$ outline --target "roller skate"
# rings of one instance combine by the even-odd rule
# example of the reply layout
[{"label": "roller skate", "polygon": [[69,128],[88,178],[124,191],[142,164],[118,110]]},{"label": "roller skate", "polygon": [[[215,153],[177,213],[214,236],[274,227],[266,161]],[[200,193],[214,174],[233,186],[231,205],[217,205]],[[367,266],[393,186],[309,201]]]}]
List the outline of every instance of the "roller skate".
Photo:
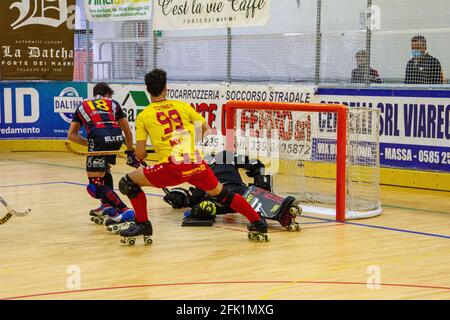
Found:
[{"label": "roller skate", "polygon": [[120,232],[120,236],[122,236],[121,243],[131,246],[135,245],[137,236],[143,235],[145,245],[151,245],[153,241],[152,241],[151,237],[153,232],[151,223],[152,222],[148,221],[144,223],[137,223],[125,230],[121,231]]},{"label": "roller skate", "polygon": [[279,223],[290,232],[300,231],[301,229],[300,224],[295,221],[297,215],[299,215],[302,213],[302,209],[299,205],[299,201],[294,198],[290,196],[286,198],[288,205],[281,208],[281,212],[279,220]]},{"label": "roller skate", "polygon": [[135,224],[134,219],[135,215],[133,210],[128,208],[126,208],[120,213],[115,216],[109,217],[105,222],[106,230],[110,232],[112,232],[116,234],[123,230],[127,229]]},{"label": "roller skate", "polygon": [[90,211],[89,215],[91,216],[90,221],[98,225],[103,225],[105,221],[108,217],[116,214],[115,210],[113,207],[106,205],[102,204],[99,208],[93,209]]},{"label": "roller skate", "polygon": [[253,223],[247,225],[248,233],[248,239],[253,241],[262,242],[266,242],[270,241],[266,233],[268,228],[267,224],[264,218],[259,219],[261,220],[256,221]]}]

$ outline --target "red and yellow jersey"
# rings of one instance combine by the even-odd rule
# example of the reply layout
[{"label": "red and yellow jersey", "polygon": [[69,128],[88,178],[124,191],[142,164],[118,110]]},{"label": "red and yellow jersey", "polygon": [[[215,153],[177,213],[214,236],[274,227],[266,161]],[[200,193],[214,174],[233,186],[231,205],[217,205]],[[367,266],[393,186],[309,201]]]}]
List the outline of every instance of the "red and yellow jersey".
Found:
[{"label": "red and yellow jersey", "polygon": [[203,157],[201,151],[196,147],[195,140],[195,135],[202,133],[201,127],[207,121],[199,114],[187,103],[175,100],[166,100],[156,103],[152,103],[143,110],[138,116],[136,120],[136,141],[145,141],[149,138],[154,149],[159,158],[159,162],[169,162],[169,158],[173,156],[172,161],[185,162],[199,162]]}]

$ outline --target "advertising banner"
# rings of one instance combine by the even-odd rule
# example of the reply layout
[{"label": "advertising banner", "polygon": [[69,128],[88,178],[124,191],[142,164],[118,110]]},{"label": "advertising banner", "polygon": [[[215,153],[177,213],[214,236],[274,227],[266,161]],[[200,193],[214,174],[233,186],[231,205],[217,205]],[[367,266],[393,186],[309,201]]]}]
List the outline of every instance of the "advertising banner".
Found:
[{"label": "advertising banner", "polygon": [[379,124],[380,128],[380,162],[382,166],[410,169],[436,170],[450,172],[450,91],[399,90],[384,90],[368,89],[364,90],[346,89],[321,89],[315,97],[313,102],[328,103],[338,103],[347,105],[351,107],[361,107],[376,108],[380,110]]},{"label": "advertising banner", "polygon": [[[205,153],[217,152],[223,149],[225,128],[225,108],[227,100],[245,100],[283,102],[311,102],[316,88],[312,86],[282,86],[260,85],[235,85],[211,83],[188,84],[182,83],[168,83],[168,99],[181,100],[187,102],[204,117],[212,129],[208,137],[203,140],[201,145]],[[114,98],[121,104],[124,109],[134,133],[135,120],[138,113],[150,103],[150,97],[144,85],[131,85],[113,84]],[[312,119],[298,119],[294,130],[288,139],[284,139],[287,133],[283,137],[283,144],[280,146],[285,153],[302,152],[310,152],[304,148],[305,133],[311,120]],[[243,123],[249,119],[246,114],[239,114],[239,121]],[[91,85],[89,91],[92,91]]]},{"label": "advertising banner", "polygon": [[119,21],[142,20],[151,20],[151,14],[152,2],[155,0],[84,0],[85,13],[88,20],[96,22],[109,21]]},{"label": "advertising banner", "polygon": [[[312,86],[231,85],[226,83],[199,83],[195,84],[177,83],[168,83],[168,99],[178,99],[189,103],[195,110],[203,115],[213,130],[212,134],[202,142],[205,153],[222,149],[224,140],[222,135],[225,131],[226,101],[231,100],[239,100],[332,103],[346,104],[352,109],[349,114],[356,114],[357,107],[365,107],[379,110],[380,118],[373,118],[373,112],[363,113],[356,120],[358,124],[350,135],[351,141],[359,141],[349,146],[350,155],[361,157],[361,161],[374,158],[373,151],[379,149],[374,146],[372,131],[379,130],[381,166],[409,169],[430,170],[450,172],[450,92],[446,91],[357,89],[321,89],[315,94],[316,88]],[[83,83],[14,83],[2,82],[0,86],[0,139],[45,138],[65,138],[73,111],[80,102],[87,97],[87,85]],[[279,142],[277,148],[283,156],[319,161],[333,159],[335,144],[332,138],[336,128],[336,119],[325,114],[313,113],[306,115],[301,113],[281,112],[270,115],[275,121],[271,123],[249,110],[237,113],[237,122],[241,126],[257,129],[261,127],[276,135]],[[111,84],[115,93],[113,98],[121,104],[133,131],[137,114],[150,103],[150,97],[144,85]],[[258,151],[271,147],[261,145]],[[89,84],[90,93],[94,84]],[[268,140],[264,138],[261,143]]]},{"label": "advertising banner", "polygon": [[0,77],[4,80],[59,80],[72,81],[74,64],[74,34],[75,12],[75,0],[59,0],[55,1],[39,0],[1,0],[0,5]]},{"label": "advertising banner", "polygon": [[222,133],[225,133],[225,118],[226,92],[226,86],[222,84],[186,84],[172,83],[168,89],[168,99],[174,99],[188,102],[193,108],[205,118],[212,130],[206,138],[202,141],[200,145],[203,151],[208,154],[223,150],[224,141]]},{"label": "advertising banner", "polygon": [[[211,127],[215,132],[221,132],[222,128],[223,106],[226,102],[225,97],[225,86],[218,84],[194,84],[196,85],[171,83],[168,86],[168,99],[172,99],[181,100],[190,103],[193,108],[203,115]],[[134,85],[112,84],[111,86],[114,91],[113,99],[119,102],[124,110],[133,133],[135,130],[135,120],[140,111],[150,104],[150,96],[146,90],[145,85]],[[208,145],[219,145],[217,137],[210,141],[204,142]],[[92,91],[93,83],[89,87],[89,92]]]},{"label": "advertising banner", "polygon": [[0,82],[0,139],[37,139],[66,138],[69,126],[72,120],[73,113],[78,105],[87,97],[87,85],[83,83],[62,82],[54,83],[16,83]]},{"label": "advertising banner", "polygon": [[[270,111],[263,114],[246,110],[237,112],[235,123],[239,124],[236,133],[237,151],[254,156],[277,157],[281,157],[285,159],[297,159],[312,160],[312,142],[314,141],[311,135],[311,125],[318,122],[317,115],[305,115],[305,113],[295,113],[288,111],[284,112]],[[227,86],[225,104],[229,100],[267,102],[306,103],[310,103],[314,96],[316,90],[315,86],[274,85],[255,85],[231,84]],[[253,130],[257,137],[249,137],[249,130]]]},{"label": "advertising banner", "polygon": [[242,27],[264,25],[269,21],[271,0],[254,0],[250,1],[244,0],[155,0],[153,10],[153,30],[191,29],[229,27]]},{"label": "advertising banner", "polygon": [[[379,128],[380,132],[380,166],[412,169],[433,170],[450,172],[450,91],[428,92],[426,97],[422,90],[381,90],[321,89],[316,92],[316,88],[312,86],[256,85],[203,83],[197,84],[169,83],[168,98],[186,101],[199,112],[202,113],[212,128],[221,134],[225,129],[225,105],[228,100],[273,101],[311,103],[341,103],[352,107],[363,107],[376,108],[380,110]],[[309,117],[294,118],[290,112],[278,115],[282,121],[278,121],[279,149],[282,154],[314,160],[332,159],[331,155],[335,142],[326,143],[326,130],[335,130],[335,119],[323,119],[322,114],[313,114]],[[144,85],[115,85],[116,99],[123,104],[129,115],[130,124],[133,124],[136,114],[133,108],[137,108],[137,112],[148,104],[150,100]],[[368,143],[373,143],[368,133],[375,128],[376,120],[361,119],[361,123],[365,124],[363,131],[352,133],[363,143],[350,146],[350,152],[356,153],[362,158],[373,159],[373,150]],[[222,147],[223,137],[219,134],[211,136],[203,142],[204,149],[211,151]],[[240,112],[237,121],[247,126],[251,121],[256,128],[260,123],[249,112]],[[319,143],[310,133],[316,128],[323,132]],[[294,123],[292,130],[284,125],[287,121]]]}]

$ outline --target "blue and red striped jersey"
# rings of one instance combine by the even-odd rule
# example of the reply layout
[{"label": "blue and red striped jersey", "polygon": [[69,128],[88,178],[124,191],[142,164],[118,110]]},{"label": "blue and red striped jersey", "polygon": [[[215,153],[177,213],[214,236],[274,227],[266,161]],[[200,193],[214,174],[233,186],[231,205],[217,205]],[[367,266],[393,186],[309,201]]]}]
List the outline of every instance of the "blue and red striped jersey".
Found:
[{"label": "blue and red striped jersey", "polygon": [[120,127],[117,121],[126,116],[125,115],[120,105],[117,101],[104,97],[98,96],[94,98],[84,100],[80,106],[76,110],[72,121],[80,122],[79,123],[86,128],[87,133],[90,134],[93,130],[105,128],[109,129],[112,128],[120,128]]}]

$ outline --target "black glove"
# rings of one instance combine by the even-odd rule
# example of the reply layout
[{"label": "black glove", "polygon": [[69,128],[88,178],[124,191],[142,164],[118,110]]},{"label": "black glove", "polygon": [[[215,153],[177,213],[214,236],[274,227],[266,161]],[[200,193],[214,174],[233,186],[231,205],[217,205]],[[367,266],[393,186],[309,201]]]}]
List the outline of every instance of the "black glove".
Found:
[{"label": "black glove", "polygon": [[198,204],[203,201],[206,195],[206,192],[200,189],[192,187],[189,188],[191,195],[191,206]]},{"label": "black glove", "polygon": [[272,192],[273,184],[273,177],[270,175],[256,175],[258,176],[254,177],[254,183],[253,185],[259,188],[261,188],[267,191]]},{"label": "black glove", "polygon": [[253,178],[259,175],[263,174],[263,172],[265,167],[263,163],[258,160],[252,160],[252,162],[250,164],[250,168],[247,170],[246,175]]},{"label": "black glove", "polygon": [[127,159],[126,164],[130,166],[135,168],[139,168],[141,163],[136,157],[134,151],[126,151]]},{"label": "black glove", "polygon": [[167,203],[171,205],[174,209],[178,209],[183,208],[190,207],[191,201],[191,195],[190,195],[188,190],[181,188],[172,188],[169,193],[164,196],[163,200]]}]

